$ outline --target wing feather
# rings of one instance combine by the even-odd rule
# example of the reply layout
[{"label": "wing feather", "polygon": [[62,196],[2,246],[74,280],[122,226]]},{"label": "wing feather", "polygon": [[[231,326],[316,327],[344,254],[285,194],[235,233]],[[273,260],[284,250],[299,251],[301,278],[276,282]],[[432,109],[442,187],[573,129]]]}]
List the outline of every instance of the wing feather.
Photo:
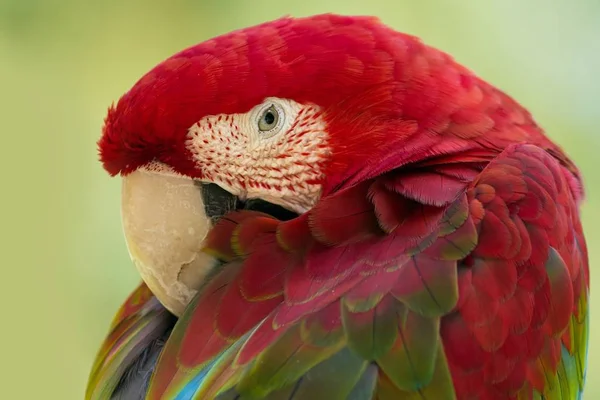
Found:
[{"label": "wing feather", "polygon": [[[395,170],[324,198],[314,209],[291,221],[279,221],[264,214],[237,212],[225,217],[209,235],[207,251],[218,255],[225,263],[222,272],[200,292],[177,325],[162,355],[149,391],[149,400],[188,392],[187,398],[253,399],[357,398],[484,399],[573,399],[583,392],[588,334],[588,308],[589,277],[585,244],[578,215],[579,196],[571,191],[567,170],[546,151],[532,145],[511,145],[485,167],[479,161],[445,166],[429,163],[420,168]],[[434,187],[443,186],[438,198]]]}]

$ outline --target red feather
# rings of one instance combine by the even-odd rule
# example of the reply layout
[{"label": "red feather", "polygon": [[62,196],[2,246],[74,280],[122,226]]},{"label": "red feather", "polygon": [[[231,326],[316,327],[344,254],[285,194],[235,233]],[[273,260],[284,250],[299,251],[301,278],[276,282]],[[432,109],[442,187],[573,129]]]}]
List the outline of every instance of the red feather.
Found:
[{"label": "red feather", "polygon": [[[256,216],[256,217],[242,221],[239,224],[234,231],[232,237],[234,250],[239,255],[243,255],[252,253],[257,241],[265,238],[265,233],[274,233],[278,227],[279,221],[269,216]],[[272,235],[267,236],[272,242],[273,238]]]},{"label": "red feather", "polygon": [[[480,79],[445,54],[369,18],[324,15],[308,18],[286,18],[227,34],[182,51],[151,70],[109,110],[99,144],[101,161],[109,174],[127,174],[152,161],[160,162],[191,178],[207,179],[207,169],[194,160],[187,145],[188,129],[208,115],[245,113],[268,97],[291,99],[301,104],[314,104],[322,111],[328,154],[321,167],[321,197],[314,208],[292,221],[281,222],[264,215],[242,212],[225,216],[207,238],[208,248],[226,263],[198,295],[176,327],[159,362],[151,393],[155,398],[165,393],[170,380],[209,362],[239,339],[238,363],[247,364],[291,327],[297,341],[300,324],[310,322],[337,329],[339,316],[334,311],[345,294],[353,301],[371,291],[387,290],[411,308],[413,318],[432,328],[441,316],[439,335],[432,329],[434,341],[442,343],[458,398],[506,399],[544,389],[547,383],[539,371],[554,374],[562,356],[561,342],[573,316],[585,319],[589,276],[585,243],[578,213],[583,194],[578,170],[561,150],[546,137],[528,113],[510,97]],[[405,363],[406,373],[394,377],[392,360],[376,384],[409,388],[411,363]],[[432,343],[424,347],[416,327],[407,339],[428,367],[433,367]],[[400,360],[402,339],[397,336],[394,351]],[[440,298],[446,299],[442,307],[426,307]],[[429,368],[417,377],[429,380]],[[317,317],[331,318],[329,325]]]},{"label": "red feather", "polygon": [[[556,226],[547,224],[543,204],[548,199],[561,199],[558,193],[546,191],[562,185],[536,182],[527,166],[538,148],[513,146],[505,150],[500,157],[490,163],[470,186],[458,193],[455,202],[441,201],[435,205],[424,204],[388,188],[377,180],[332,195],[326,200],[330,205],[289,222],[281,222],[256,214],[242,220],[236,217],[218,227],[214,234],[230,234],[240,270],[233,264],[226,266],[219,286],[205,289],[188,321],[177,358],[183,366],[193,367],[206,362],[238,340],[244,340],[236,356],[236,365],[247,365],[290,329],[295,329],[307,344],[327,345],[329,338],[338,340],[344,329],[372,323],[380,309],[377,302],[389,293],[417,318],[430,325],[441,316],[439,332],[458,399],[479,396],[485,399],[513,398],[529,391],[544,390],[547,380],[539,374],[540,368],[555,374],[562,356],[561,343],[567,340],[567,325],[573,317],[576,306],[575,285],[580,285],[584,275],[571,276],[570,271],[588,271],[575,233],[556,231]],[[386,336],[385,341],[377,342],[378,364],[390,374],[390,381],[405,390],[412,384],[404,369],[411,368],[398,345],[403,339]],[[432,359],[428,358],[430,348],[418,342],[418,332],[411,332],[410,344],[428,360],[418,367],[418,380],[428,380]],[[360,236],[338,233],[333,227],[355,211],[361,216],[348,219]],[[344,326],[339,319],[342,296],[345,307],[366,307]],[[560,214],[568,221],[576,217],[567,205],[559,203],[548,212]],[[157,378],[157,388],[164,389],[174,367]],[[174,364],[172,352],[168,347],[160,365]],[[366,331],[357,328],[346,340],[358,340]],[[372,219],[388,230],[374,234]],[[361,197],[365,200],[355,209],[352,201]],[[398,314],[399,327],[405,329],[402,317]],[[232,318],[231,310],[245,310]],[[573,223],[565,223],[561,228],[572,229]],[[220,243],[224,253],[231,252]],[[561,168],[555,162],[549,168]]]},{"label": "red feather", "polygon": [[[382,298],[398,300],[419,320],[431,327],[441,317],[439,332],[458,399],[479,396],[484,399],[514,398],[528,391],[544,390],[547,380],[540,372],[555,374],[562,359],[562,342],[569,340],[568,325],[574,315],[583,280],[587,281],[587,267],[578,232],[563,232],[546,222],[543,202],[562,196],[552,191],[567,184],[540,183],[529,177],[528,164],[539,165],[536,147],[512,146],[490,163],[470,186],[452,203],[424,204],[387,188],[377,180],[330,196],[327,201],[339,207],[321,209],[285,223],[255,214],[242,220],[236,217],[218,226],[214,233],[230,235],[237,256],[214,285],[206,288],[186,321],[187,326],[176,359],[168,346],[161,361],[164,371],[157,379],[156,390],[165,390],[165,383],[175,377],[177,360],[184,366],[195,367],[210,360],[237,340],[244,340],[236,356],[237,365],[247,365],[291,328],[307,342],[302,344],[325,345],[330,338],[338,340],[344,329],[372,323],[380,309],[377,302]],[[378,364],[390,374],[390,381],[404,390],[414,383],[405,374],[411,364],[404,361],[399,337],[385,337],[394,345],[389,351],[387,341],[377,342]],[[418,332],[411,332],[410,343],[426,360],[418,368],[418,380],[429,379],[431,363],[428,347],[418,341]],[[333,227],[354,210],[361,210],[359,218],[349,220],[354,229],[363,230],[359,236],[338,233]],[[366,307],[345,325],[340,322],[341,297],[345,307]],[[567,203],[559,203],[548,212],[560,214],[567,221],[577,218]],[[373,235],[371,217],[387,230]],[[357,329],[345,340],[359,340],[360,334],[369,331]],[[365,200],[355,209],[350,204],[361,195]],[[581,225],[567,222],[559,227],[570,230]],[[208,239],[219,244],[224,253],[231,252],[218,239]],[[405,329],[403,317],[396,315],[400,329]],[[230,310],[245,310],[234,317]],[[556,169],[560,167],[555,163],[543,165]]]},{"label": "red feather", "polygon": [[[281,303],[283,296],[277,295],[259,299],[254,301],[244,297],[240,289],[240,282],[237,280],[228,285],[227,289],[221,299],[214,317],[214,325],[215,333],[232,342],[236,340],[254,327],[265,318]],[[236,316],[232,318],[231,310],[239,310]]]},{"label": "red feather", "polygon": [[364,194],[370,183],[366,182],[350,189],[335,196],[323,198],[309,213],[309,223],[312,233],[317,240],[328,245],[354,243],[370,237],[380,232],[373,210],[373,206]]},{"label": "red feather", "polygon": [[285,275],[295,262],[294,258],[290,257],[283,249],[273,246],[272,237],[265,237],[258,240],[263,243],[256,245],[252,252],[248,256],[245,262],[245,268],[241,269],[239,280],[239,289],[242,295],[247,299],[251,301],[259,301],[282,294],[284,285]]},{"label": "red feather", "polygon": [[456,366],[459,370],[468,371],[478,370],[484,367],[488,355],[478,344],[473,334],[470,330],[460,314],[453,313],[443,318],[440,333],[444,340],[444,346],[449,363]]},{"label": "red feather", "polygon": [[[407,198],[423,204],[431,205],[440,207],[452,203],[464,191],[467,186],[467,182],[441,174],[437,171],[433,172],[427,171],[415,171],[400,175],[397,175],[390,179],[384,181],[384,185],[390,190],[402,195]],[[423,185],[424,180],[429,184]]]},{"label": "red feather", "polygon": [[[228,288],[224,283],[228,279],[223,279],[222,285],[212,284],[198,301],[203,307],[189,317],[187,324],[188,328],[185,332],[182,338],[181,347],[178,353],[178,358],[184,366],[190,367],[205,363],[229,345],[232,342],[222,335],[216,328],[216,324],[219,306]],[[231,271],[228,278],[231,278]]]},{"label": "red feather", "polygon": [[277,329],[274,328],[274,312],[260,323],[254,332],[244,344],[237,356],[236,362],[239,364],[244,365],[256,358],[265,348],[274,342],[282,335],[286,332],[287,328],[280,327]]}]

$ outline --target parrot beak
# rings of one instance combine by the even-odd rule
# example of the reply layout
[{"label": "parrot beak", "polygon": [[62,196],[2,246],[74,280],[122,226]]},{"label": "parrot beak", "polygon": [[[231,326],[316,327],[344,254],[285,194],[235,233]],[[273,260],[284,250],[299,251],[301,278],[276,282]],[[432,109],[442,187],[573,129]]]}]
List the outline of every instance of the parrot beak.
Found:
[{"label": "parrot beak", "polygon": [[166,172],[158,172],[140,169],[124,177],[122,184],[122,222],[127,245],[131,257],[143,280],[166,308],[178,317],[196,293],[206,276],[218,263],[216,259],[201,251],[205,239],[214,222],[207,214],[201,186],[189,178]]},{"label": "parrot beak", "polygon": [[176,173],[166,167],[155,169],[139,169],[123,177],[122,188],[122,222],[127,245],[131,257],[142,278],[161,303],[173,314],[180,316],[187,305],[198,291],[209,274],[222,264],[218,260],[202,251],[205,238],[218,219],[227,213],[236,209],[246,209],[260,211],[286,221],[298,215],[281,207],[259,199],[250,199],[244,202],[214,183],[202,183]]}]

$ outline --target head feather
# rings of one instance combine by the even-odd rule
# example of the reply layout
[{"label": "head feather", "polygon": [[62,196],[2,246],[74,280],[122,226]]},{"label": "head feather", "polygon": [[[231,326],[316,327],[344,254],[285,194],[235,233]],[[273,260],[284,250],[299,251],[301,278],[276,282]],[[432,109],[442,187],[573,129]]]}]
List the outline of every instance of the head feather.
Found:
[{"label": "head feather", "polygon": [[246,112],[267,97],[288,98],[300,103],[312,103],[321,107],[327,120],[329,145],[332,151],[328,166],[325,192],[405,164],[448,154],[484,150],[497,155],[508,143],[528,141],[562,154],[545,136],[526,111],[508,96],[481,80],[446,54],[423,44],[415,37],[394,31],[375,18],[339,16],[327,14],[305,18],[284,18],[217,37],[182,51],[158,65],[143,77],[109,110],[99,145],[101,161],[110,174],[126,174],[153,160],[164,162],[180,173],[194,177],[199,174],[184,140],[190,127],[202,118],[211,115]]}]

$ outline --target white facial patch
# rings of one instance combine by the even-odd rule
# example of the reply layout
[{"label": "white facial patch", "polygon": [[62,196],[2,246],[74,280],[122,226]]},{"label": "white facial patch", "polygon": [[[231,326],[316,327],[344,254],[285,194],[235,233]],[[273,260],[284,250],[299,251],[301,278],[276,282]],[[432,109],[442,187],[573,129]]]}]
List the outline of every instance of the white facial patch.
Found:
[{"label": "white facial patch", "polygon": [[251,198],[259,198],[297,212],[302,213],[311,208],[320,197],[323,165],[330,152],[327,142],[326,124],[319,106],[301,104],[292,100],[276,98],[267,98],[264,102],[245,113],[208,116],[200,120],[189,129],[187,145],[194,157],[198,168],[202,175],[202,180],[215,183],[242,199]]}]

